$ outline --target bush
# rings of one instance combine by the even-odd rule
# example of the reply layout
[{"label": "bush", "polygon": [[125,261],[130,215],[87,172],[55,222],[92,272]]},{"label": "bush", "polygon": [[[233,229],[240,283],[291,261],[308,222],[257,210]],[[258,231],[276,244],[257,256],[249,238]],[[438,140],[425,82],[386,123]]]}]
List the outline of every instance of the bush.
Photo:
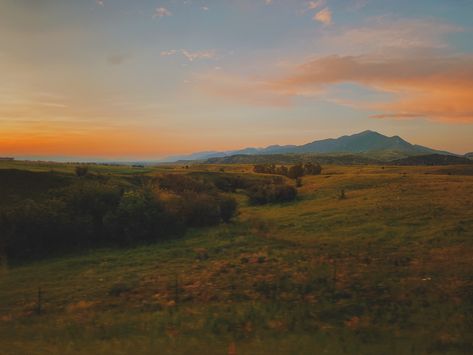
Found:
[{"label": "bush", "polygon": [[292,179],[296,179],[303,176],[304,174],[304,168],[302,164],[297,164],[292,166],[291,166],[288,171],[288,175],[287,176]]},{"label": "bush", "polygon": [[87,175],[89,170],[87,166],[76,166],[75,168],[75,172],[76,176],[81,177],[83,177]]},{"label": "bush", "polygon": [[290,167],[289,168],[283,165],[279,166],[275,166],[274,164],[263,164],[255,165],[253,171],[257,173],[274,174],[288,177],[292,179],[296,179],[305,175],[317,175],[321,174],[322,169],[320,165],[321,164],[310,162],[303,164],[302,163],[296,164]]},{"label": "bush", "polygon": [[109,213],[106,218],[106,226],[108,238],[112,241],[120,243],[129,243],[139,241],[151,241],[160,240],[173,235],[178,235],[184,231],[184,226],[183,219],[174,211],[166,206],[164,202],[160,200],[158,196],[148,189],[143,191],[133,191],[125,194],[121,200],[116,210]]},{"label": "bush", "polygon": [[322,170],[320,164],[316,163],[309,163],[311,162],[304,164],[304,174],[307,175],[320,175]]},{"label": "bush", "polygon": [[24,258],[28,258],[46,255],[52,250],[58,250],[66,247],[70,248],[75,246],[82,241],[76,238],[71,241],[71,236],[77,236],[82,237],[79,232],[78,225],[71,219],[66,210],[65,205],[62,201],[52,199],[41,203],[30,200],[25,200],[9,209],[3,210],[0,224],[1,228],[0,232],[4,238],[4,251],[9,257]]},{"label": "bush", "polygon": [[228,197],[222,197],[224,198],[220,198],[219,205],[221,218],[223,222],[228,223],[231,219],[231,218],[235,216],[237,211],[237,202],[235,199]]},{"label": "bush", "polygon": [[293,201],[297,196],[297,190],[292,186],[286,185],[266,184],[255,186],[248,190],[248,195],[250,199],[250,203],[258,205],[270,203],[277,203]]},{"label": "bush", "polygon": [[159,187],[164,190],[180,194],[186,192],[195,192],[197,193],[213,191],[216,188],[210,183],[200,179],[195,179],[183,174],[167,174],[158,178]]},{"label": "bush", "polygon": [[216,197],[206,194],[187,193],[182,197],[180,209],[186,223],[188,225],[192,227],[198,227],[211,226],[219,223],[221,219],[219,202]]},{"label": "bush", "polygon": [[[148,184],[138,188],[128,185],[129,191],[125,192],[122,187],[106,182],[94,179],[79,179],[74,184],[47,193],[42,201],[24,200],[11,207],[0,209],[0,256],[6,255],[15,258],[34,258],[48,256],[59,251],[81,249],[97,246],[129,244],[135,242],[160,240],[182,234],[187,226],[196,227],[216,225],[221,222],[229,222],[237,211],[237,203],[233,198],[218,194],[214,184],[186,176],[174,175],[175,179],[168,174],[163,180],[169,193],[160,192]],[[228,180],[234,186],[243,183],[239,180]]]}]

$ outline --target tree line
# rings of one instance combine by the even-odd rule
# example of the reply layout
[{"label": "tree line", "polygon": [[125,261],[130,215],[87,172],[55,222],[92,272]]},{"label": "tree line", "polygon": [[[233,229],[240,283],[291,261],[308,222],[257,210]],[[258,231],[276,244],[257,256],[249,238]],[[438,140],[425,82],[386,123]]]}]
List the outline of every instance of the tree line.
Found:
[{"label": "tree line", "polygon": [[167,193],[149,181],[142,186],[126,186],[81,175],[73,184],[47,192],[42,199],[27,199],[19,201],[14,204],[0,209],[0,253],[11,259],[37,258],[72,250],[86,249],[99,246],[124,245],[134,243],[163,240],[180,236],[190,227],[212,226],[222,222],[228,222],[237,213],[237,201],[231,197],[213,190],[199,191],[189,189],[176,193]]},{"label": "tree line", "polygon": [[266,164],[261,164],[255,165],[253,171],[257,173],[271,174],[285,176],[289,178],[294,179],[300,178],[306,175],[317,175],[321,174],[322,168],[320,165],[321,164],[309,162],[307,163],[301,163],[293,165],[289,167],[284,165]]},{"label": "tree line", "polygon": [[237,213],[237,202],[230,194],[240,191],[248,196],[250,204],[282,203],[294,200],[298,192],[293,186],[287,185],[281,176],[258,176],[227,174],[206,174],[194,176],[190,174],[164,174],[153,177],[135,175],[124,180],[91,174],[81,166],[76,172],[76,176],[69,185],[45,191],[41,198],[32,198],[24,199],[0,208],[0,254],[12,259],[38,258],[61,253],[67,251],[80,250],[102,246],[128,245],[134,243],[151,242],[179,237],[184,234],[187,228],[212,226],[221,223],[228,223]]}]

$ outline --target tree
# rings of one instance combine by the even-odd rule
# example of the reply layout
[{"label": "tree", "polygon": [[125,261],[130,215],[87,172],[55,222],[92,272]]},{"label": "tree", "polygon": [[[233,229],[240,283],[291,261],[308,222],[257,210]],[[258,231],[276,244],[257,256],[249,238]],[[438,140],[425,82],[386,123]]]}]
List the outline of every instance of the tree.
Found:
[{"label": "tree", "polygon": [[298,177],[302,177],[304,174],[304,168],[302,164],[303,163],[299,163],[290,167],[288,173],[288,177],[292,179],[297,179]]},{"label": "tree", "polygon": [[286,166],[282,165],[276,168],[276,174],[284,176],[287,176],[288,174],[288,168]]},{"label": "tree", "polygon": [[321,174],[322,169],[319,163],[313,163],[309,162],[304,164],[304,174],[307,175],[317,175]]}]

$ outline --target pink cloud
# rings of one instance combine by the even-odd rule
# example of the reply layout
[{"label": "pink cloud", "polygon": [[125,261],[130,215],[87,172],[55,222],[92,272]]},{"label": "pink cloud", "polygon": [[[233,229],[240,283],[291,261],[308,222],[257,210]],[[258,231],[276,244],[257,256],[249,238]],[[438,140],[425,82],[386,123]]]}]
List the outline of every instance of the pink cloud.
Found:
[{"label": "pink cloud", "polygon": [[[270,105],[289,105],[292,99],[299,97],[314,97],[326,92],[333,84],[350,83],[390,94],[390,99],[346,103],[351,106],[378,112],[373,118],[403,118],[422,117],[441,121],[473,123],[473,55],[443,56],[432,57],[424,56],[414,56],[399,58],[390,58],[378,56],[339,56],[335,55],[315,58],[286,73],[282,73],[279,78],[255,79],[244,79],[217,74],[202,81],[207,92],[251,103]],[[331,100],[344,104],[344,99],[335,98]]]},{"label": "pink cloud", "polygon": [[331,10],[327,7],[318,12],[314,15],[313,19],[320,22],[325,25],[329,25],[332,24],[332,14]]}]

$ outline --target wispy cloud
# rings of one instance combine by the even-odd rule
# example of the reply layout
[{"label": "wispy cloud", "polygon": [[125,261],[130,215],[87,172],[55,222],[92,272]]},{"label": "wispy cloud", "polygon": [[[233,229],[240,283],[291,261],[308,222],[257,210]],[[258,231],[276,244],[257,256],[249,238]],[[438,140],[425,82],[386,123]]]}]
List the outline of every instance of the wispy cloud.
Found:
[{"label": "wispy cloud", "polygon": [[160,52],[161,56],[171,56],[175,55],[180,54],[184,57],[189,61],[192,62],[196,60],[207,59],[216,59],[217,57],[217,53],[215,50],[193,51],[192,51],[184,49],[179,50],[173,49],[172,50],[164,51]]},{"label": "wispy cloud", "polygon": [[326,1],[324,0],[319,0],[315,1],[309,1],[309,3],[307,5],[306,10],[314,10],[322,7],[326,5]]},{"label": "wispy cloud", "polygon": [[155,9],[154,13],[153,18],[157,18],[159,19],[163,17],[171,16],[172,14],[169,10],[163,7],[159,7]]},{"label": "wispy cloud", "polygon": [[314,15],[313,19],[325,25],[329,25],[332,24],[332,14],[331,10],[327,7],[318,12]]},{"label": "wispy cloud", "polygon": [[[346,102],[347,105],[379,112],[372,117],[401,118],[423,117],[441,121],[473,123],[473,57],[469,55],[443,56],[431,57],[420,55],[414,55],[406,57],[389,58],[385,56],[339,56],[335,55],[316,58],[301,65],[287,73],[282,73],[281,78],[255,79],[244,80],[213,73],[206,82],[205,89],[217,95],[224,95],[250,103],[265,104],[278,106],[289,104],[294,97],[315,97],[327,91],[332,85],[350,83],[381,92],[389,93],[390,99],[381,101]],[[344,104],[343,98],[334,98],[339,103]]]},{"label": "wispy cloud", "polygon": [[447,36],[464,30],[458,26],[430,19],[402,19],[383,16],[368,19],[362,26],[350,28],[335,28],[325,31],[318,40],[319,46],[326,52],[349,53],[356,54],[378,52],[388,52],[392,53],[392,50],[433,49],[439,49],[448,47]]}]

